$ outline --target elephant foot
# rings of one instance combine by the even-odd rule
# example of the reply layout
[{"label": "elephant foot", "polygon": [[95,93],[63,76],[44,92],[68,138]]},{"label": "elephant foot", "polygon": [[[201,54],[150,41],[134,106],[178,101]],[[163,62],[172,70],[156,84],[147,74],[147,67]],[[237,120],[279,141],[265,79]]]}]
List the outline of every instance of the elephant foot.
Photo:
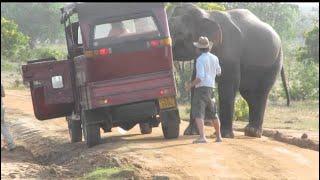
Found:
[{"label": "elephant foot", "polygon": [[262,134],[262,129],[254,127],[254,126],[248,124],[245,128],[244,131],[244,135],[247,136],[252,137],[256,137],[261,138]]},{"label": "elephant foot", "polygon": [[233,130],[231,130],[221,129],[221,136],[224,138],[234,138],[234,135]]},{"label": "elephant foot", "polygon": [[198,129],[197,128],[194,124],[190,123],[186,129],[185,128],[184,135],[199,135]]}]

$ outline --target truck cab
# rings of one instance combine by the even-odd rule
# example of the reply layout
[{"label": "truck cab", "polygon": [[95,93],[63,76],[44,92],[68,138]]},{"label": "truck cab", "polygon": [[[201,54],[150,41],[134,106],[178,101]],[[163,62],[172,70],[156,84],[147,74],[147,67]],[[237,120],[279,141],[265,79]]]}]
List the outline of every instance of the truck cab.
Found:
[{"label": "truck cab", "polygon": [[173,74],[172,47],[167,18],[163,3],[72,3],[61,9],[61,22],[65,28],[68,56],[67,60],[58,60],[51,58],[30,61],[22,66],[23,80],[30,83],[30,89],[36,118],[40,120],[47,120],[65,116],[68,124],[71,142],[81,142],[83,137],[89,147],[100,144],[100,129],[109,133],[113,127],[120,127],[125,130],[129,130],[139,123],[141,134],[148,134],[152,132],[152,128],[161,125],[165,139],[177,138],[179,134],[180,119],[176,99],[176,87]]}]

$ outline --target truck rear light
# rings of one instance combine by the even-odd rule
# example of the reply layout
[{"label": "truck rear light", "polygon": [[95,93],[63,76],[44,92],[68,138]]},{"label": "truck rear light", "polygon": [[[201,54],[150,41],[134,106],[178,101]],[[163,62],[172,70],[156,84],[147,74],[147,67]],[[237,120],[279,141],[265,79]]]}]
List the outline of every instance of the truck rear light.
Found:
[{"label": "truck rear light", "polygon": [[87,58],[92,58],[99,55],[102,56],[110,55],[112,51],[111,52],[111,48],[102,48],[98,50],[85,51],[84,54]]},{"label": "truck rear light", "polygon": [[160,91],[160,95],[164,95],[169,93],[169,90],[167,89],[161,89]]},{"label": "truck rear light", "polygon": [[150,41],[151,48],[152,47],[156,47],[160,45],[160,40],[154,40]]},{"label": "truck rear light", "polygon": [[99,55],[107,55],[111,53],[111,49],[109,48],[103,48],[99,50]]},{"label": "truck rear light", "polygon": [[172,45],[172,41],[170,37],[168,38],[167,38],[159,40],[151,40],[149,43],[151,47],[166,46],[170,46]]},{"label": "truck rear light", "polygon": [[167,46],[171,46],[172,45],[172,41],[170,37],[168,38],[166,38],[161,40],[161,44]]},{"label": "truck rear light", "polygon": [[94,57],[95,56],[94,51],[85,51],[84,53],[85,57],[90,58]]},{"label": "truck rear light", "polygon": [[101,99],[98,101],[100,105],[103,105],[110,104],[110,99],[108,98],[104,98],[106,99]]},{"label": "truck rear light", "polygon": [[164,90],[160,90],[160,95],[163,95],[164,94]]}]

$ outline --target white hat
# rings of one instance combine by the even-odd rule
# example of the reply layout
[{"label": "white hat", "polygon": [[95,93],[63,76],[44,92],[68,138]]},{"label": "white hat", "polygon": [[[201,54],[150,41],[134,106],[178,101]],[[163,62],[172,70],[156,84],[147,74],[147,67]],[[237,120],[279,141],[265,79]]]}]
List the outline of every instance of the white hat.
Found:
[{"label": "white hat", "polygon": [[203,48],[207,48],[211,49],[213,45],[213,42],[210,42],[207,37],[203,36],[199,37],[199,38],[198,42],[193,42],[193,44],[195,47],[203,49]]}]

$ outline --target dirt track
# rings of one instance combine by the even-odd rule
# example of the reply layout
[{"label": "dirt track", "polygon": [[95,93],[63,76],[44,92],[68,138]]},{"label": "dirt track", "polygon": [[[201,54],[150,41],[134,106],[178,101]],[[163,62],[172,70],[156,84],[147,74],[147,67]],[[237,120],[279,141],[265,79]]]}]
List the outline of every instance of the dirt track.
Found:
[{"label": "dirt track", "polygon": [[[110,134],[103,134],[103,143],[93,148],[87,149],[83,142],[70,145],[66,123],[64,118],[41,122],[34,118],[31,100],[28,91],[19,91],[7,90],[4,102],[7,113],[7,120],[10,125],[19,148],[13,152],[1,151],[1,178],[19,177],[24,178],[38,177],[43,178],[55,177],[62,178],[80,177],[93,167],[101,166],[107,163],[117,166],[125,164],[133,165],[142,179],[149,179],[155,175],[164,175],[176,179],[249,179],[253,178],[264,179],[319,179],[319,152],[301,148],[271,140],[266,137],[259,139],[246,137],[240,132],[236,132],[236,139],[226,139],[221,143],[213,143],[214,139],[210,139],[211,143],[196,145],[191,143],[195,137],[180,136],[178,140],[163,140],[161,128],[154,128],[152,135],[141,135],[138,126],[124,134],[116,128]],[[182,122],[181,128],[183,131],[188,123]],[[208,126],[206,130],[208,135],[213,131]]]}]

